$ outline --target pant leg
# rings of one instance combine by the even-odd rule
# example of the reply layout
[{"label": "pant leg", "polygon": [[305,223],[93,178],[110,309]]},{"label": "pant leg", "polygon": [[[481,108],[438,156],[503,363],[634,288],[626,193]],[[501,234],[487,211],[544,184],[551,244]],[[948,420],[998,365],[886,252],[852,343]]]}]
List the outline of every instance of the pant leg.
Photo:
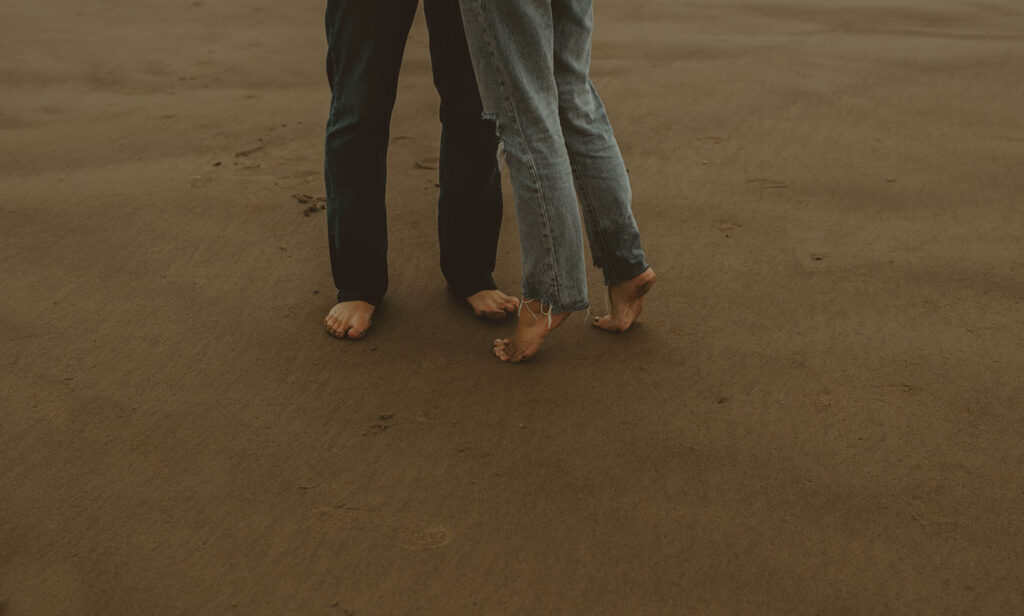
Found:
[{"label": "pant leg", "polygon": [[558,116],[558,94],[554,74],[554,29],[550,0],[460,0],[469,44],[485,110],[496,119],[505,157],[514,189],[522,252],[524,296],[550,304],[555,312],[580,310],[588,306],[582,232],[571,167]]},{"label": "pant leg", "polygon": [[589,76],[593,22],[592,0],[551,0],[555,26],[554,65],[559,101],[559,116],[582,208],[592,255],[596,266],[602,269],[606,286],[635,277],[647,269],[639,233],[631,208],[632,193],[626,169],[603,104]]},{"label": "pant leg", "polygon": [[441,269],[453,294],[465,298],[481,290],[497,288],[493,276],[502,217],[502,201],[500,169],[496,155],[498,143],[493,122],[482,119],[482,106],[465,36],[458,0],[424,0],[424,6],[429,35],[434,82],[441,99],[440,117],[442,124],[441,147],[439,170],[440,190],[438,217]]},{"label": "pant leg", "polygon": [[390,120],[396,94],[399,71],[407,37],[418,0],[328,0],[325,20],[328,45],[326,68],[332,96],[325,141],[325,176],[330,259],[339,301],[361,300],[376,304],[383,298],[388,286],[386,213],[385,209],[386,165]]}]

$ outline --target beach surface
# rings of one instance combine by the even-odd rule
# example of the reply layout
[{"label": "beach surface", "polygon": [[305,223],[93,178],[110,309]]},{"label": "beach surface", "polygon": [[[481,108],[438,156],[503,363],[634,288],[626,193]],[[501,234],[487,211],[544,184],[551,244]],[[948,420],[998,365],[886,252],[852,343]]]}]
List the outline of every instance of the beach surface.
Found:
[{"label": "beach surface", "polygon": [[[504,366],[490,354],[491,341],[512,327],[481,321],[447,295],[438,265],[436,225],[438,118],[422,14],[410,34],[391,134],[389,190],[391,289],[367,339],[357,343],[331,339],[320,325],[333,300],[322,198],[322,136],[328,105],[322,1],[6,0],[0,11],[0,614],[1018,614],[1024,611],[1024,7],[1017,0],[722,0],[599,0],[592,75],[608,108],[633,181],[634,211],[659,278],[640,326],[618,337],[587,327],[585,314],[572,316],[528,365]],[[518,294],[520,253],[508,187],[497,278],[504,290]],[[590,271],[593,313],[605,309],[599,271]]]}]

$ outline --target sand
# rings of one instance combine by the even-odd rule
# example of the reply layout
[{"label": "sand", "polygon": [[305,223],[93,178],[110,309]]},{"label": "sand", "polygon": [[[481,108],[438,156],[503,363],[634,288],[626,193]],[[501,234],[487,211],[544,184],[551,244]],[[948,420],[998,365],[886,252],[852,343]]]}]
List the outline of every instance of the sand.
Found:
[{"label": "sand", "polygon": [[[620,337],[592,330],[576,315],[554,335],[534,362],[513,368],[490,357],[490,341],[510,327],[476,320],[443,290],[434,229],[437,172],[417,163],[436,155],[439,129],[422,16],[411,34],[395,116],[390,160],[391,292],[366,341],[348,344],[325,336],[320,323],[332,301],[322,197],[321,142],[327,107],[321,2],[8,0],[0,8],[0,603],[1,614],[1009,614],[1024,611],[1024,324],[1024,171],[1024,10],[1016,0],[952,1],[755,0],[691,3],[681,0],[599,1],[593,75],[608,106],[634,182],[636,214],[659,279],[640,328]],[[519,286],[518,242],[509,206],[499,256],[498,282],[512,292]],[[590,280],[595,311],[604,309],[597,271]]]}]

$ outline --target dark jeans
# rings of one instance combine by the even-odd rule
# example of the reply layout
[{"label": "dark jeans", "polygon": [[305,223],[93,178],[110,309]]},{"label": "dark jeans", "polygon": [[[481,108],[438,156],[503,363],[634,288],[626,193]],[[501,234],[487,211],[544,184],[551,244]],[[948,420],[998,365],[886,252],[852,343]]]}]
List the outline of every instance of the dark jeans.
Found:
[{"label": "dark jeans", "polygon": [[[325,143],[325,171],[330,257],[339,302],[357,300],[378,304],[387,290],[386,165],[390,120],[394,104],[401,61],[418,0],[329,0],[325,17],[328,43],[327,70],[332,99]],[[457,0],[424,0],[435,86],[440,94],[442,131],[439,168],[440,186],[438,225],[442,271],[452,292],[461,297],[496,287],[492,276],[502,213],[500,172],[496,156],[498,145],[493,122],[482,119],[482,108]]]}]

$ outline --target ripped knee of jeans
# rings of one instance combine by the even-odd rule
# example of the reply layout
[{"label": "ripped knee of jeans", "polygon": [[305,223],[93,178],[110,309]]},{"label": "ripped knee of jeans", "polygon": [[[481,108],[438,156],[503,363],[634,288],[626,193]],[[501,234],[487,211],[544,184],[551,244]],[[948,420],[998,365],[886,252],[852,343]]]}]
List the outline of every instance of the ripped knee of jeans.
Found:
[{"label": "ripped knee of jeans", "polygon": [[499,167],[502,168],[505,162],[505,143],[497,113],[485,111],[482,114],[482,120],[493,122],[495,126],[495,133],[498,139],[496,157]]}]

